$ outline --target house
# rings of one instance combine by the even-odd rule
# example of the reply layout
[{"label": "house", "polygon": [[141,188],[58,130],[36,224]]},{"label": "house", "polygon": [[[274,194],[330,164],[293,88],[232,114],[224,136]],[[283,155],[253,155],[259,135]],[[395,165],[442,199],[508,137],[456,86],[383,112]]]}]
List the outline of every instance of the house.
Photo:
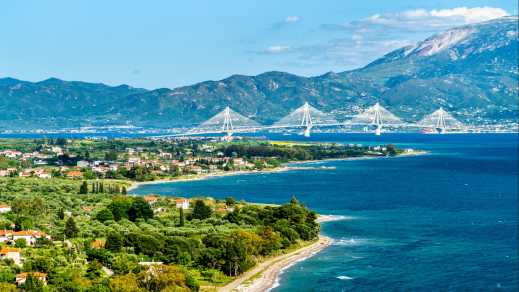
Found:
[{"label": "house", "polygon": [[39,178],[45,179],[49,179],[51,178],[51,174],[47,171],[44,169],[38,169],[34,171],[34,175]]},{"label": "house", "polygon": [[22,272],[24,273],[17,274],[16,277],[16,284],[20,286],[21,285],[23,285],[26,281],[29,275],[30,275],[40,281],[45,285],[47,284],[47,274],[40,272],[33,272],[27,273],[29,272]]},{"label": "house", "polygon": [[25,177],[23,178],[31,177],[33,173],[32,169],[28,169],[26,170],[25,170],[19,173],[19,177]]},{"label": "house", "polygon": [[13,260],[16,265],[21,265],[22,260],[21,255],[21,249],[19,248],[6,247],[2,247],[0,250],[0,259],[9,259]]},{"label": "house", "polygon": [[9,169],[1,170],[0,171],[0,177],[5,177],[9,176],[13,173],[16,173],[16,168],[7,168]]},{"label": "house", "polygon": [[0,242],[5,243],[10,241],[12,236],[12,231],[10,230],[0,230]]},{"label": "house", "polygon": [[166,208],[162,207],[158,207],[160,208],[156,208],[152,211],[157,214],[166,212]]},{"label": "house", "polygon": [[72,170],[68,172],[67,171],[66,176],[69,178],[81,178],[83,177],[83,173],[82,175],[81,171],[77,170]]},{"label": "house", "polygon": [[80,168],[85,168],[90,166],[90,163],[89,162],[84,160],[79,160],[81,161],[77,161],[76,166]]},{"label": "house", "polygon": [[6,151],[1,151],[0,154],[1,155],[5,156],[9,158],[15,158],[22,155],[23,153],[21,151],[11,150],[4,150]]},{"label": "house", "polygon": [[0,203],[0,213],[6,213],[11,211],[11,207],[9,205],[2,203]]},{"label": "house", "polygon": [[173,154],[172,153],[164,152],[160,152],[159,155],[161,158],[166,159],[171,159],[173,158]]},{"label": "house", "polygon": [[184,210],[189,208],[190,204],[189,200],[184,198],[177,198],[179,199],[175,199],[176,207],[176,208],[180,208],[184,209]]},{"label": "house", "polygon": [[151,205],[155,204],[158,200],[159,198],[157,196],[149,195],[150,196],[146,196],[145,195],[144,200],[147,202]]},{"label": "house", "polygon": [[15,241],[19,239],[25,239],[27,244],[29,245],[33,245],[35,244],[37,239],[41,238],[45,238],[50,239],[50,236],[49,236],[45,233],[39,231],[31,230],[25,230],[21,231],[16,231],[12,232],[12,240]]},{"label": "house", "polygon": [[49,150],[57,155],[62,155],[63,153],[63,149],[61,147],[57,146],[52,146],[54,147],[50,147],[52,148]]},{"label": "house", "polygon": [[100,239],[97,239],[92,242],[91,247],[94,249],[100,249],[105,247],[105,241]]}]

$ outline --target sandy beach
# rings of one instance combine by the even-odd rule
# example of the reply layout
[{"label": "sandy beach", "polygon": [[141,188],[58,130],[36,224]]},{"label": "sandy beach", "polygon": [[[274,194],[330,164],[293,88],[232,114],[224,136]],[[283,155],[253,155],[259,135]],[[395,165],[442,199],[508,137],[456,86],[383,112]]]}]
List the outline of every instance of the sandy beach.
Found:
[{"label": "sandy beach", "polygon": [[223,291],[227,292],[234,291],[267,291],[272,288],[275,284],[278,276],[282,270],[297,262],[312,256],[329,246],[332,241],[330,238],[324,236],[320,236],[318,241],[301,249],[267,260],[243,274],[232,282],[218,289],[218,291]]},{"label": "sandy beach", "polygon": [[[187,181],[200,180],[217,177],[241,175],[263,173],[270,173],[296,170],[315,169],[320,169],[325,170],[329,168],[294,166],[289,166],[290,164],[295,165],[332,161],[351,160],[371,159],[384,158],[379,156],[364,156],[360,157],[335,158],[318,160],[297,161],[286,163],[279,167],[265,170],[250,170],[228,171],[221,171],[207,174],[193,175],[187,175],[176,178],[142,182],[133,182],[131,186],[126,190],[129,192],[143,185],[148,185],[170,183]],[[402,153],[392,158],[395,158],[407,156],[422,155],[429,153],[425,151],[416,151],[412,153]]]},{"label": "sandy beach", "polygon": [[[275,287],[279,276],[283,270],[298,262],[306,259],[314,255],[328,247],[332,242],[332,238],[320,235],[318,241],[302,248],[267,260],[261,263],[257,266],[243,274],[230,283],[218,289],[218,291],[224,291],[228,292],[233,291],[267,291]],[[316,221],[320,223],[347,219],[346,217],[333,215],[320,215]]]}]

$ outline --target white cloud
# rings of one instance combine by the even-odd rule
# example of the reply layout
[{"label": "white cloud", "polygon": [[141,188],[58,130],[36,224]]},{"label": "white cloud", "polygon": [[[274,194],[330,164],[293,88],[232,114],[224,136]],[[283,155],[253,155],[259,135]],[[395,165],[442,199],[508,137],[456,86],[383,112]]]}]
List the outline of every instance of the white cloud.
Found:
[{"label": "white cloud", "polygon": [[[490,7],[457,7],[446,9],[415,9],[396,12],[374,14],[361,19],[340,24],[323,24],[321,28],[337,31],[315,43],[296,44],[289,46],[277,45],[271,46],[259,52],[261,54],[287,54],[286,61],[293,65],[298,64],[302,67],[327,67],[341,70],[356,68],[376,59],[396,49],[411,45],[441,31],[457,26],[486,21],[508,15],[507,11],[500,8]],[[300,21],[299,17],[287,17],[284,22],[280,22],[280,26],[287,26],[294,22]]]},{"label": "white cloud", "polygon": [[349,23],[343,26],[343,28],[358,28],[374,26],[379,26],[405,29],[412,30],[428,30],[432,28],[443,28],[452,26],[468,24],[486,21],[508,15],[507,11],[500,8],[490,7],[476,7],[472,8],[464,7],[458,7],[450,9],[436,9],[430,10],[420,9],[408,10],[394,13],[376,14],[370,16],[362,20]]},{"label": "white cloud", "polygon": [[287,16],[285,19],[285,23],[294,23],[300,21],[300,17],[298,16]]},{"label": "white cloud", "polygon": [[264,50],[261,52],[268,54],[276,54],[288,52],[290,50],[290,46],[278,45],[274,45],[268,47]]},{"label": "white cloud", "polygon": [[509,15],[506,11],[500,8],[488,7],[477,7],[473,8],[461,7],[451,9],[431,10],[430,13],[431,16],[441,18],[452,18],[459,17],[463,19],[465,23],[473,23],[485,21]]}]

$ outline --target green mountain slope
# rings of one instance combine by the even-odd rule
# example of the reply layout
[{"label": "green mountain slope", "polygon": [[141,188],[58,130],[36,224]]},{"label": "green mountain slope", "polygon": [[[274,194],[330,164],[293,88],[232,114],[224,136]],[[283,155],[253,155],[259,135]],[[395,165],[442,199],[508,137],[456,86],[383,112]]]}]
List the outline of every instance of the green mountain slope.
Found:
[{"label": "green mountain slope", "polygon": [[377,101],[407,120],[416,120],[440,106],[444,107],[466,122],[477,123],[492,121],[517,120],[518,110],[518,36],[517,17],[506,17],[483,23],[454,28],[433,36],[417,44],[391,52],[361,69],[339,73],[328,73],[321,76],[307,78],[283,72],[268,72],[255,76],[234,75],[219,81],[209,81],[174,89],[143,90],[123,85],[115,87],[81,82],[70,82],[52,79],[34,83],[7,78],[0,79],[0,128],[14,128],[67,127],[93,125],[128,124],[151,127],[169,127],[193,125],[205,120],[228,105],[237,111],[262,123],[271,123],[307,101],[317,108],[343,116],[348,116]]}]

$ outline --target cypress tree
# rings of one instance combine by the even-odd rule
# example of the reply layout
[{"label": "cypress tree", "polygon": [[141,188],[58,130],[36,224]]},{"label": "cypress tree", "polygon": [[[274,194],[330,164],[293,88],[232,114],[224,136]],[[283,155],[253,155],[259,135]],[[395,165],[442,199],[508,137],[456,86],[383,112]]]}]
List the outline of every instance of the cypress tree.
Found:
[{"label": "cypress tree", "polygon": [[182,207],[179,209],[180,219],[179,226],[182,226],[180,227],[184,226],[185,222],[184,213],[184,211]]},{"label": "cypress tree", "polygon": [[79,230],[78,229],[73,218],[74,217],[69,217],[66,223],[64,232],[66,237],[68,238],[72,238],[76,236]]},{"label": "cypress tree", "polygon": [[88,185],[86,181],[83,181],[82,185],[80,187],[79,193],[82,194],[87,194],[88,192]]}]

